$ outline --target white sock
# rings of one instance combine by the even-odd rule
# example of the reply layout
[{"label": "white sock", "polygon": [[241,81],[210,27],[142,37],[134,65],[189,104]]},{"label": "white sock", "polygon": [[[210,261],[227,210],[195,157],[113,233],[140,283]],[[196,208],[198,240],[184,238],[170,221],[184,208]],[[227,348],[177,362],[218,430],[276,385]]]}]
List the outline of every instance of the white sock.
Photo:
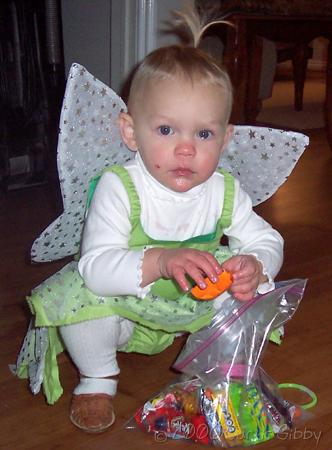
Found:
[{"label": "white sock", "polygon": [[98,394],[102,393],[107,394],[111,396],[116,396],[118,380],[114,379],[100,378],[81,378],[79,383],[76,387],[73,392],[75,395],[84,394]]}]

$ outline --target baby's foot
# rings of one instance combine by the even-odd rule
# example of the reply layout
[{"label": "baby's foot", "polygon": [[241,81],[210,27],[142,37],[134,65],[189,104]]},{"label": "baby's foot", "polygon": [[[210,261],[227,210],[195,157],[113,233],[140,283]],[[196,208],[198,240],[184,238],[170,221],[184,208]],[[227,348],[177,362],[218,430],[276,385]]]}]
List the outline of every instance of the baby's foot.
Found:
[{"label": "baby's foot", "polygon": [[115,421],[115,415],[113,407],[113,398],[107,394],[102,393],[100,394],[85,394],[73,395],[70,411],[70,419],[74,425],[84,431],[92,433],[100,433],[108,429]]},{"label": "baby's foot", "polygon": [[72,398],[70,413],[70,419],[75,426],[87,432],[94,433],[99,433],[108,429],[115,422],[115,415],[113,405],[113,398],[116,393],[118,380],[113,378],[92,378],[82,377],[79,384],[75,389]]}]

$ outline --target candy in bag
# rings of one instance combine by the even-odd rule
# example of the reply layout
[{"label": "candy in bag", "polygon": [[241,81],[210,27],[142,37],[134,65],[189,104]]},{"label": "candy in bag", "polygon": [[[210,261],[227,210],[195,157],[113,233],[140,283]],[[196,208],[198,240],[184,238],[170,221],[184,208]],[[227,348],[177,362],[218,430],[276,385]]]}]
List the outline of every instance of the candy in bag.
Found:
[{"label": "candy in bag", "polygon": [[277,284],[275,290],[244,303],[239,302],[232,298],[226,299],[210,325],[190,335],[173,368],[183,373],[182,381],[176,382],[147,402],[136,413],[134,417],[136,423],[141,429],[154,434],[157,440],[176,439],[185,439],[219,447],[250,446],[272,439],[276,434],[289,430],[305,417],[305,410],[315,403],[314,394],[305,388],[307,393],[313,397],[312,402],[303,408],[284,399],[278,386],[261,367],[260,363],[264,348],[272,331],[285,324],[294,314],[303,296],[306,280],[291,280]]}]

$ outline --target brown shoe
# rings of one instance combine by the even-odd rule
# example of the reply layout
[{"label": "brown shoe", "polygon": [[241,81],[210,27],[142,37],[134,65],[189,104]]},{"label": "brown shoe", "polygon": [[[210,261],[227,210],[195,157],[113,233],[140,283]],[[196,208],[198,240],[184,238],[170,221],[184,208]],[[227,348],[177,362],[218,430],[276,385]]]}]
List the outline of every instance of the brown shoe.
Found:
[{"label": "brown shoe", "polygon": [[91,433],[100,433],[106,430],[114,423],[115,419],[112,397],[107,394],[102,393],[100,394],[85,394],[73,395],[70,410],[70,420],[74,425],[84,431]]}]

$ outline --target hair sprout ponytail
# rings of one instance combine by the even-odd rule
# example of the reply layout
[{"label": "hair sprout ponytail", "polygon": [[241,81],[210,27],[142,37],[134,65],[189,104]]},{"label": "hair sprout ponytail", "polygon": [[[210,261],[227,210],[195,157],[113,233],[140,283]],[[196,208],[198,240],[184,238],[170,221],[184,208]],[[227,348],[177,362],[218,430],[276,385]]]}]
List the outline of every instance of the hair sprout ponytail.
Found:
[{"label": "hair sprout ponytail", "polygon": [[146,87],[153,81],[162,81],[176,78],[177,77],[192,82],[190,83],[198,82],[210,84],[221,87],[224,91],[226,96],[225,124],[228,122],[232,108],[233,94],[232,84],[227,72],[217,61],[206,52],[198,47],[202,37],[207,29],[214,24],[223,24],[232,25],[231,23],[219,18],[213,19],[211,12],[205,15],[199,14],[196,8],[187,3],[183,11],[172,11],[176,17],[170,24],[174,33],[174,28],[187,32],[188,37],[192,37],[193,45],[171,45],[157,48],[147,55],[135,70],[132,80],[128,100],[128,108],[131,115],[134,110],[138,111],[140,107],[144,102],[147,94]]},{"label": "hair sprout ponytail", "polygon": [[197,48],[199,45],[204,34],[209,27],[218,24],[225,24],[234,27],[234,24],[219,17],[213,17],[213,13],[209,12],[204,15],[199,13],[197,9],[192,3],[187,1],[187,2],[183,10],[176,10],[172,12],[175,17],[173,22],[173,26],[177,28],[186,30],[188,34],[192,37],[193,47]]}]

